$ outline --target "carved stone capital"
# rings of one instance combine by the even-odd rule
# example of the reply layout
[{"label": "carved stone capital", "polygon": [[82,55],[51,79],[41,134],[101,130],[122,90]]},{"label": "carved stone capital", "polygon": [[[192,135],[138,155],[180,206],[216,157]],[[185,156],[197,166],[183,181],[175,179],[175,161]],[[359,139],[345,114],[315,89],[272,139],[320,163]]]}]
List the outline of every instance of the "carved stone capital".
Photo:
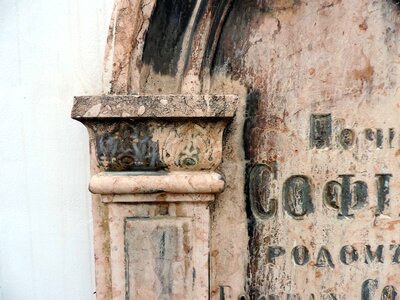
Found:
[{"label": "carved stone capital", "polygon": [[144,170],[148,171],[167,170],[215,170],[221,162],[223,132],[227,122],[233,118],[237,100],[237,96],[214,96],[208,95],[198,96],[188,95],[146,96],[129,95],[125,96],[111,96],[75,97],[72,117],[86,125],[94,142],[98,167],[104,171],[133,171]]}]

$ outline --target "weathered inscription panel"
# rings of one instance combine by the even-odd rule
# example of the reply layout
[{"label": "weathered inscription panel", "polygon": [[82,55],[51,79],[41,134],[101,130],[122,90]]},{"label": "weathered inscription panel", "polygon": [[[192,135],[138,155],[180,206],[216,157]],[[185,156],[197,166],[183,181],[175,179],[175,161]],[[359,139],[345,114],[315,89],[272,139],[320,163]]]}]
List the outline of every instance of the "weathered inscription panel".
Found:
[{"label": "weathered inscription panel", "polygon": [[310,112],[308,116],[287,121],[288,130],[280,134],[275,150],[278,159],[271,161],[259,161],[249,163],[247,175],[247,192],[250,242],[249,285],[247,298],[252,299],[399,299],[400,285],[400,191],[399,181],[400,128],[396,128],[395,119],[381,119],[372,113],[363,115],[341,113],[338,109],[333,113],[328,111],[320,112]]}]

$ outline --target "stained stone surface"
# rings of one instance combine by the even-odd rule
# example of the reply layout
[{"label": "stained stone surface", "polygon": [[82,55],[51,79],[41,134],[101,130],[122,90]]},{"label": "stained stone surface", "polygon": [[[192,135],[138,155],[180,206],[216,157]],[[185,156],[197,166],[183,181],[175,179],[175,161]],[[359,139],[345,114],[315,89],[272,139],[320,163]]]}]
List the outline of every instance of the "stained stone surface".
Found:
[{"label": "stained stone surface", "polygon": [[[90,132],[92,177],[89,190],[94,194],[93,201],[97,287],[99,291],[97,299],[207,299],[209,294],[209,261],[210,225],[209,202],[215,200],[215,194],[224,191],[225,181],[222,175],[211,170],[216,170],[222,161],[222,145],[224,129],[234,115],[234,102],[224,101],[225,97],[218,97],[218,106],[212,103],[214,97],[174,97],[167,99],[175,112],[157,110],[156,106],[145,106],[154,111],[142,118],[146,108],[139,107],[140,113],[116,118],[98,114],[94,117],[76,118],[84,123]],[[129,95],[119,105],[132,109]],[[148,100],[158,101],[158,97],[143,97]],[[97,97],[90,97],[86,105],[92,100],[96,101]],[[194,100],[186,106],[183,100]],[[195,103],[200,98],[203,102]]]},{"label": "stained stone surface", "polygon": [[[214,200],[214,193],[221,192],[225,184],[220,174],[208,171],[196,172],[175,172],[158,174],[152,171],[150,175],[145,172],[113,172],[97,174],[91,180],[91,191],[96,195],[100,195],[106,209],[102,214],[104,225],[108,229],[107,240],[103,245],[109,252],[98,248],[94,249],[99,259],[104,255],[109,266],[111,286],[109,297],[114,300],[133,299],[207,299],[209,291],[209,224],[210,220],[209,202]],[[107,266],[102,261],[97,263],[103,268]],[[159,193],[163,188],[167,193]],[[95,236],[96,241],[101,236]]]}]

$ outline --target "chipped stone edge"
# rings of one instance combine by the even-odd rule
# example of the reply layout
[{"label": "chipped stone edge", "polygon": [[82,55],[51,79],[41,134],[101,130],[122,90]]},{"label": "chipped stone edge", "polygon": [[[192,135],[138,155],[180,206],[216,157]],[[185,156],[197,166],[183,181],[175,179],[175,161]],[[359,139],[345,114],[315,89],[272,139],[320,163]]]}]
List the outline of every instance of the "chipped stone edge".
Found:
[{"label": "chipped stone edge", "polygon": [[103,95],[99,96],[75,96],[71,117],[79,121],[98,119],[133,118],[233,118],[236,111],[238,100],[238,96],[234,95]]}]

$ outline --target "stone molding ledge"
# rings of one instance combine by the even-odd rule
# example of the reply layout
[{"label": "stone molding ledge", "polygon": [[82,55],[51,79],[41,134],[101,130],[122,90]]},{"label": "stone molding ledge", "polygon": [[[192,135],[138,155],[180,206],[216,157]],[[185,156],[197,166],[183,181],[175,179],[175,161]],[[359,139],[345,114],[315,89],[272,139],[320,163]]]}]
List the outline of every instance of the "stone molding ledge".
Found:
[{"label": "stone molding ledge", "polygon": [[71,117],[79,121],[92,119],[139,118],[230,118],[234,117],[238,99],[237,95],[102,95],[100,96],[78,96],[74,98],[74,103]]},{"label": "stone molding ledge", "polygon": [[[162,192],[176,194],[213,194],[220,193],[224,190],[225,184],[224,177],[218,173],[210,171],[198,171],[192,172],[177,171],[173,172],[102,172],[92,177],[89,185],[89,189],[92,193],[106,195],[129,194],[154,194]],[[152,199],[157,199],[153,197]]]},{"label": "stone molding ledge", "polygon": [[156,193],[154,194],[127,194],[101,195],[101,199],[103,203],[108,204],[114,203],[119,204],[155,204],[172,203],[176,204],[181,203],[193,203],[191,204],[200,203],[206,203],[211,202],[215,200],[215,194],[184,194],[162,193]]}]

